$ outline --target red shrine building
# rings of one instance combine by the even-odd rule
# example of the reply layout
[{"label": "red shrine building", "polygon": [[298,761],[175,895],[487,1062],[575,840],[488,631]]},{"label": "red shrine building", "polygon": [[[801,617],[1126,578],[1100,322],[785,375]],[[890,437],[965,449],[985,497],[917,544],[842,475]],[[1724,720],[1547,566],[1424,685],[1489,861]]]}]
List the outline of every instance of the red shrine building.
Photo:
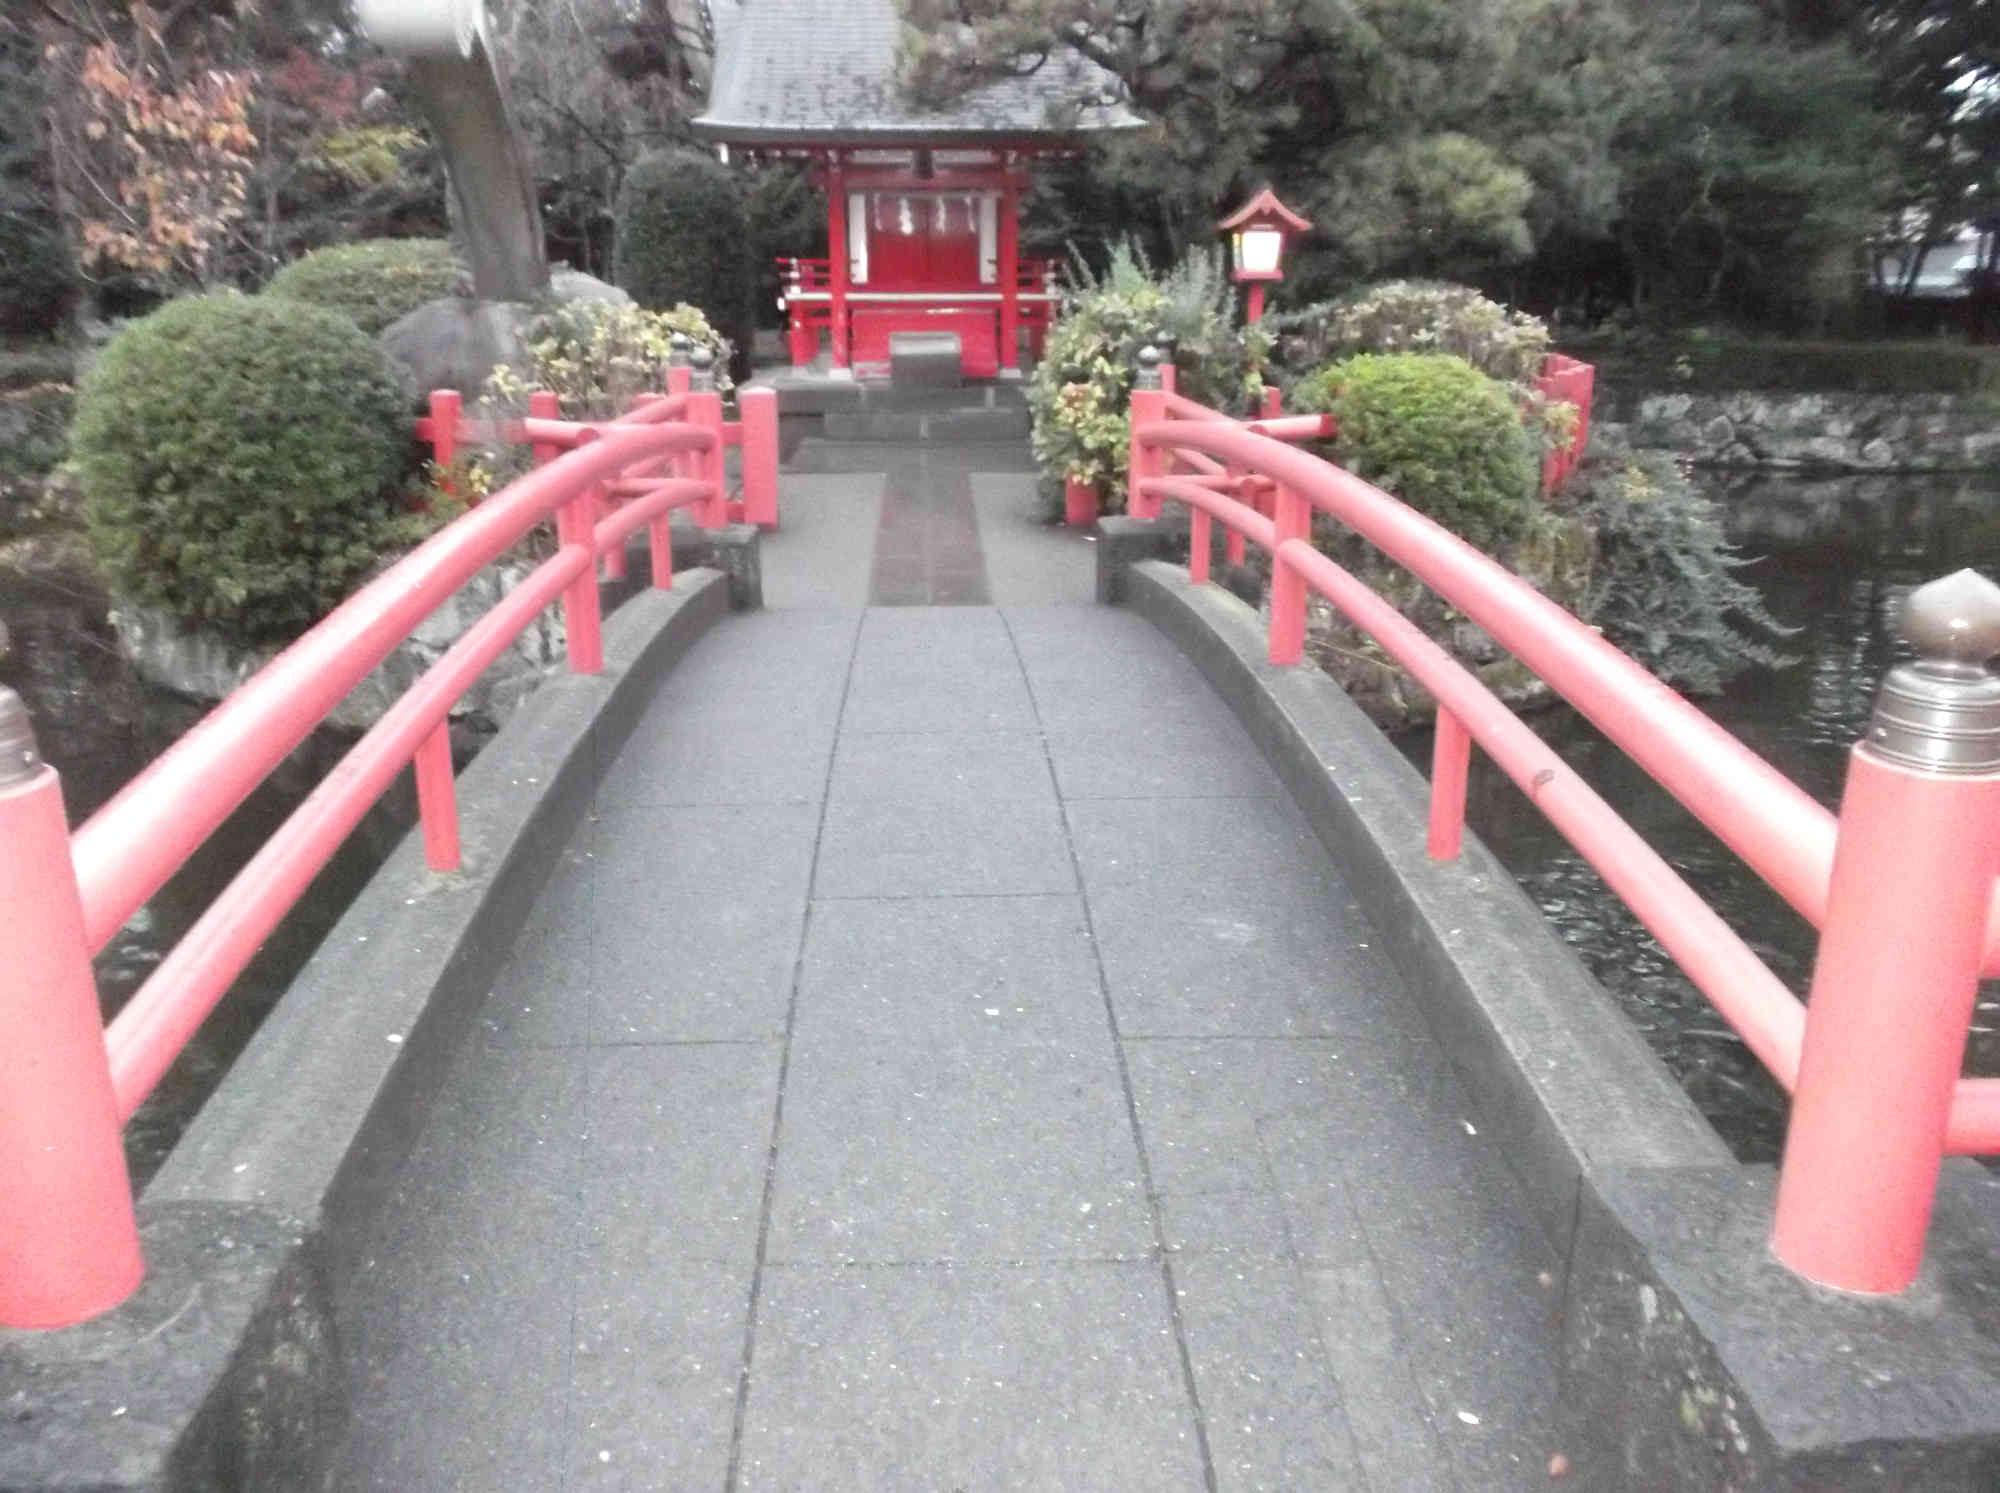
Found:
[{"label": "red shrine building", "polygon": [[801,371],[817,363],[824,342],[833,376],[886,376],[896,346],[918,338],[932,348],[955,341],[964,378],[1018,378],[1023,344],[1037,353],[1056,303],[1056,265],[1019,255],[1018,204],[1034,168],[1046,159],[1076,152],[1094,130],[1140,127],[1140,119],[1119,107],[1073,108],[1074,100],[1104,89],[1109,79],[1074,54],[1054,54],[1037,72],[984,85],[940,112],[917,112],[900,97],[895,81],[901,26],[895,0],[754,0],[713,6],[717,38],[708,107],[692,128],[727,157],[810,161],[828,199],[828,258],[783,261],[790,360]]}]

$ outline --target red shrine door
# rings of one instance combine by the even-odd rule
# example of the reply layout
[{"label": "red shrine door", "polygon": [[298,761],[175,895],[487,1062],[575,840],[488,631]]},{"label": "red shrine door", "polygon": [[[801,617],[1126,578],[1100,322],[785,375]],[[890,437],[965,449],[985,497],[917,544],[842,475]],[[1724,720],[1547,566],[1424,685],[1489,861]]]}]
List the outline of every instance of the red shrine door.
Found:
[{"label": "red shrine door", "polygon": [[954,289],[964,291],[980,288],[979,198],[972,193],[881,191],[868,194],[867,280],[870,287],[885,290]]},{"label": "red shrine door", "polygon": [[865,216],[865,233],[852,269],[856,304],[850,315],[852,366],[862,373],[887,371],[891,361],[892,339],[898,332],[944,332],[958,338],[963,376],[978,379],[993,378],[998,372],[997,294],[990,282],[992,226],[982,235],[982,196],[968,191],[886,189],[870,191],[853,205]]}]

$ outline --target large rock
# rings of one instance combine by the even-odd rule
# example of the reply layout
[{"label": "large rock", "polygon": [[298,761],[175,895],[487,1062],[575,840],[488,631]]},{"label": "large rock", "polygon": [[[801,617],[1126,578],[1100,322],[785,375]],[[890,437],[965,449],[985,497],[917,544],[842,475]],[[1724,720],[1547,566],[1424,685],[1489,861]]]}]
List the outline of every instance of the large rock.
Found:
[{"label": "large rock", "polygon": [[[144,681],[199,701],[221,700],[267,664],[284,645],[251,646],[235,643],[203,629],[186,627],[159,610],[125,602],[109,614],[120,649]],[[371,672],[327,718],[328,725],[353,732],[367,729],[466,631],[529,573],[528,566],[511,562],[490,566],[475,575]],[[453,707],[452,718],[485,728],[497,728],[565,654],[562,616],[552,609],[538,617]]]},{"label": "large rock", "polygon": [[[378,343],[394,362],[406,390],[416,401],[436,389],[456,389],[470,399],[479,398],[494,367],[526,361],[518,329],[540,309],[528,303],[481,301],[453,296],[427,302],[389,325],[378,336]],[[555,302],[588,301],[631,304],[631,297],[623,290],[597,278],[565,267],[554,270],[550,278],[550,296]]]}]

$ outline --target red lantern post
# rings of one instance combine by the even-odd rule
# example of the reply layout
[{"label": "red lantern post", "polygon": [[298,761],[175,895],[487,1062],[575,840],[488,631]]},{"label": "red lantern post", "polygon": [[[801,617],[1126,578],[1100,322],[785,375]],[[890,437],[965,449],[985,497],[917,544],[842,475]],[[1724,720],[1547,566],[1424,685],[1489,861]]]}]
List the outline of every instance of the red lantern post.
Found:
[{"label": "red lantern post", "polygon": [[1268,184],[1240,208],[1216,224],[1219,231],[1231,235],[1234,281],[1250,285],[1246,319],[1252,325],[1262,318],[1265,283],[1283,280],[1282,262],[1290,238],[1309,232],[1314,225],[1281,202]]}]

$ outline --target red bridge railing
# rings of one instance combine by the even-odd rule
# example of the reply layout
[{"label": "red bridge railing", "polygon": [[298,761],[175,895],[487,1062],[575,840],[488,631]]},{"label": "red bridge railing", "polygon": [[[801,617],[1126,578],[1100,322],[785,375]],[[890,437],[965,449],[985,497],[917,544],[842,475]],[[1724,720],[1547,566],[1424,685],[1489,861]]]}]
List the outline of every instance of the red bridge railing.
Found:
[{"label": "red bridge railing", "polygon": [[[1287,443],[1326,434],[1320,416],[1239,422],[1164,390],[1149,362],[1131,399],[1129,514],[1156,519],[1167,500],[1190,509],[1190,580],[1207,579],[1215,524],[1271,559],[1269,659],[1279,666],[1302,662],[1308,595],[1320,596],[1403,665],[1438,701],[1428,849],[1440,861],[1459,855],[1471,747],[1483,749],[1624,899],[1794,1100],[1772,1242],[1781,1260],[1819,1283],[1860,1292],[1899,1292],[1916,1277],[1942,1155],[2000,1152],[2000,1080],[1958,1077],[1980,974],[2000,973],[2000,762],[1979,762],[1967,706],[1935,707],[1913,752],[1893,755],[1888,740],[1908,724],[1879,725],[1855,752],[1840,819],[1589,627],[1453,534],[1363,480]],[[1315,514],[1343,523],[1463,612],[1562,696],[1718,836],[1822,934],[1809,1007],[1800,1002],[1745,943],[1617,813],[1469,671],[1310,541]],[[1969,575],[1929,587],[1905,627],[1926,654],[1914,672],[1993,697],[1989,729],[2000,734],[2000,682],[1984,665],[2000,648],[2000,591]]]},{"label": "red bridge railing", "polygon": [[[671,369],[668,395],[645,398],[621,418],[595,424],[560,420],[552,394],[534,395],[529,418],[483,434],[532,443],[537,469],[493,494],[358,591],[232,694],[71,835],[56,773],[38,760],[18,702],[0,725],[0,909],[8,944],[0,990],[0,1327],[64,1326],[110,1309],[136,1288],[143,1270],[120,1132],[272,930],[407,763],[415,770],[427,864],[441,872],[460,864],[448,722],[450,708],[544,608],[561,600],[572,671],[602,670],[600,570],[621,569],[628,538],[648,531],[653,587],[673,585],[670,515],[684,508],[709,529],[729,522],[722,401],[703,367]],[[213,902],[107,1028],[100,1024],[90,960],[348,693],[469,577],[553,517],[559,548],[470,629],[381,717]],[[743,393],[744,472],[776,474],[774,393]],[[455,397],[434,399],[432,421],[458,417]]]}]

